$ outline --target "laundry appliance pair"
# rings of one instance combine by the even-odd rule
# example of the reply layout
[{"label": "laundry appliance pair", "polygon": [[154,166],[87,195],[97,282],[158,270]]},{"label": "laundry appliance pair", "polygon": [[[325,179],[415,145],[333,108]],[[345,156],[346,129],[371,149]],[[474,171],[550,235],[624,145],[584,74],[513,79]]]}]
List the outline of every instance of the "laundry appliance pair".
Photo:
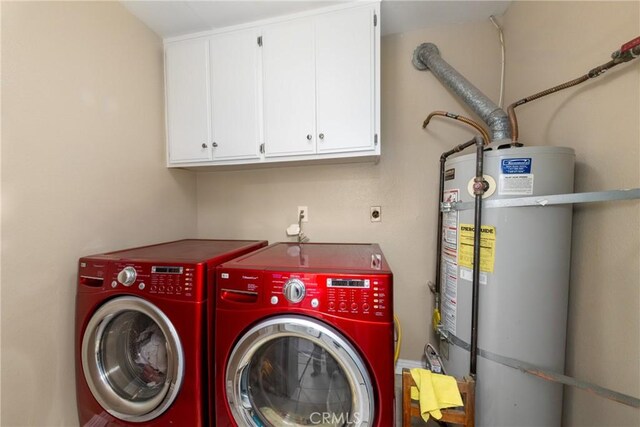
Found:
[{"label": "laundry appliance pair", "polygon": [[393,367],[392,274],[377,244],[275,244],[265,248],[266,241],[185,240],[81,258],[76,307],[76,376],[79,419],[82,426],[199,426],[205,424],[221,426],[368,426],[383,427],[393,425],[394,378]]}]

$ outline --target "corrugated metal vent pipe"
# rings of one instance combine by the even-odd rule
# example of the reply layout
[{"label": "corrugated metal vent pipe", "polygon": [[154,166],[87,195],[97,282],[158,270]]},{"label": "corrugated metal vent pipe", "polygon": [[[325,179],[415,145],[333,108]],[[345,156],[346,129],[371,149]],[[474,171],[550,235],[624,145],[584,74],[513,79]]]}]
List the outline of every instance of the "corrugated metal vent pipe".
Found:
[{"label": "corrugated metal vent pipe", "polygon": [[491,134],[492,142],[505,140],[510,143],[512,132],[510,123],[506,112],[499,107],[464,77],[445,61],[442,58],[436,45],[432,43],[423,43],[415,49],[413,56],[413,65],[420,70],[430,70],[438,79],[441,83],[448,87],[480,117],[489,127]]}]

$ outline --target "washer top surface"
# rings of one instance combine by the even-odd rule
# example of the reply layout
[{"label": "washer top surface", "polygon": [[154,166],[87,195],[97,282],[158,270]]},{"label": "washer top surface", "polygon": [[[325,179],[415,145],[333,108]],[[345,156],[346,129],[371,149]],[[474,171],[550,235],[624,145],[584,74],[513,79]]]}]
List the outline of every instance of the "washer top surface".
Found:
[{"label": "washer top surface", "polygon": [[391,274],[390,268],[385,259],[378,244],[309,243],[276,243],[267,247],[222,264],[220,268],[247,268],[265,270],[323,271],[338,271],[381,274]]},{"label": "washer top surface", "polygon": [[213,260],[219,257],[228,257],[229,253],[243,252],[252,247],[259,248],[267,243],[263,241],[237,240],[215,240],[193,239],[186,239],[177,241],[111,252],[92,256],[92,258],[98,258],[110,260],[147,260],[156,262],[171,261],[180,261],[194,263],[198,263]]}]

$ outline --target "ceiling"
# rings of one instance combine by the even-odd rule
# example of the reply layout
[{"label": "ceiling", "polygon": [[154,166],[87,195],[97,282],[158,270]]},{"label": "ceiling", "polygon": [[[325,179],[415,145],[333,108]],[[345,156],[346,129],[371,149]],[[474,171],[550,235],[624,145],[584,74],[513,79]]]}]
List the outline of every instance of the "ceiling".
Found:
[{"label": "ceiling", "polygon": [[[134,15],[161,37],[166,38],[242,24],[342,3],[350,1],[247,1],[243,0],[229,1],[212,0],[208,1],[155,1],[122,1],[123,5]],[[381,27],[383,35],[403,32],[446,24],[459,23],[486,19],[491,15],[503,15],[511,1],[485,1],[481,0],[459,1],[419,1],[383,0],[381,7]]]}]

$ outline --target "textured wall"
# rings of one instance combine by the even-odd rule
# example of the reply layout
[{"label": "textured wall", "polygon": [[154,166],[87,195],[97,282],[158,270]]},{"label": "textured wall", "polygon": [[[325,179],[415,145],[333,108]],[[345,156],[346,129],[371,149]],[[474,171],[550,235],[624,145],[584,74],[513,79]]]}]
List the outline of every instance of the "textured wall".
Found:
[{"label": "textured wall", "polygon": [[[573,239],[566,369],[568,374],[640,398],[640,201],[574,206]],[[576,150],[576,192],[640,187],[640,60],[633,63],[621,65],[595,80],[517,108],[522,142],[533,145],[569,146]],[[504,17],[507,58],[506,101],[510,102],[582,75],[588,70],[609,60],[609,55],[623,43],[640,35],[640,4],[636,2],[513,2]],[[565,389],[564,426],[640,426],[640,410],[614,403],[580,390]]]},{"label": "textured wall", "polygon": [[164,165],[163,61],[161,40],[116,2],[84,3],[19,3],[3,2],[2,7],[2,329],[2,426],[68,426],[76,424],[73,336],[74,327],[75,281],[78,256],[124,247],[195,236],[195,178],[188,172],[167,170]]}]

